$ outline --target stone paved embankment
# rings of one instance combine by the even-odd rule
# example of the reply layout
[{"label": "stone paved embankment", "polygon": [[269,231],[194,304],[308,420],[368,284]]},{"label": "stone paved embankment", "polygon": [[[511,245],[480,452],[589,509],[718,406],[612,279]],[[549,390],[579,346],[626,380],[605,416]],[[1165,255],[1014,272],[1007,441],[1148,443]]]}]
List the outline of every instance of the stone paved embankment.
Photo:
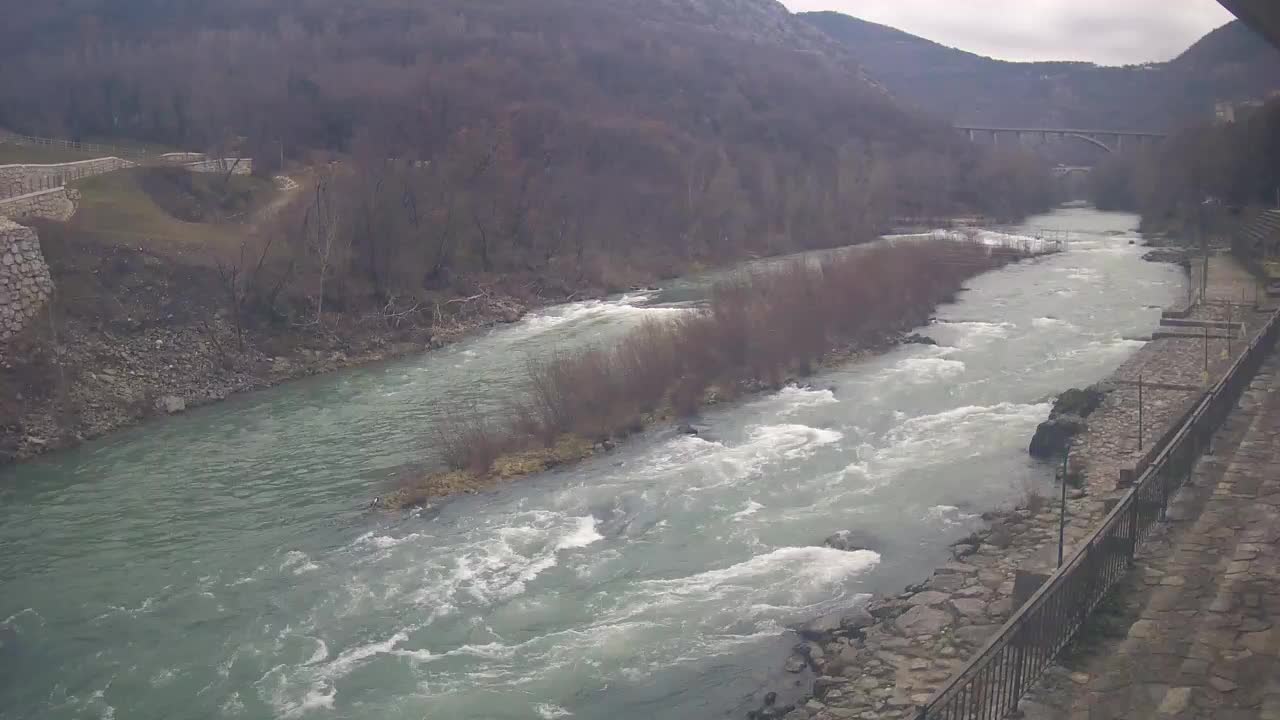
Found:
[{"label": "stone paved embankment", "polygon": [[1020,708],[1030,720],[1108,720],[1152,718],[1251,720],[1280,720],[1280,574],[1280,356],[1271,356],[1214,442],[1215,454],[1201,459],[1188,484],[1170,505],[1169,524],[1139,550],[1135,570],[1113,595],[1120,607],[1092,621],[1084,630],[1086,642],[1050,671]]},{"label": "stone paved embankment", "polygon": [[[764,706],[754,714],[759,718],[784,717],[788,720],[851,718],[892,720],[911,717],[1013,613],[1016,580],[1021,573],[1049,573],[1056,565],[1059,518],[1056,503],[1032,497],[1024,507],[984,515],[990,526],[955,544],[952,562],[938,569],[926,581],[895,596],[875,600],[867,607],[816,619],[799,630],[803,640],[788,663],[788,669],[799,671],[808,668],[817,674],[810,697],[795,707]],[[1114,386],[1077,440],[1071,454],[1072,473],[1080,472],[1084,482],[1070,490],[1067,503],[1066,552],[1070,555],[1106,515],[1107,500],[1123,495],[1122,469],[1132,470],[1154,441],[1181,418],[1194,400],[1230,366],[1226,341],[1210,342],[1209,373],[1205,372],[1204,340],[1176,338],[1155,340],[1142,347],[1110,378]],[[1210,269],[1210,287],[1221,281],[1221,293],[1239,294],[1242,270],[1228,258],[1220,258]],[[1144,388],[1144,440],[1140,449],[1137,430],[1137,376],[1159,388]],[[1266,313],[1249,309],[1245,323],[1250,335],[1261,327]],[[1218,308],[1198,307],[1189,314],[1192,319],[1217,318]],[[1230,347],[1235,355],[1243,350],[1249,337],[1243,333]]]}]

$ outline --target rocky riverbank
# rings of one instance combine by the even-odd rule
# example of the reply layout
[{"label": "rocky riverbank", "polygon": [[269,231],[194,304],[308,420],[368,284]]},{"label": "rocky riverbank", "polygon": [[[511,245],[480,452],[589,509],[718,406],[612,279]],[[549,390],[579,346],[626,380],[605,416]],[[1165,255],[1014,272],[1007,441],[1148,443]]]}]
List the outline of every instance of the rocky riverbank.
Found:
[{"label": "rocky riverbank", "polygon": [[443,347],[482,328],[517,321],[533,306],[563,299],[531,302],[493,293],[444,324],[434,328],[395,328],[365,319],[335,323],[323,331],[290,329],[274,334],[250,330],[242,338],[222,316],[211,313],[208,320],[174,314],[132,317],[128,322],[104,326],[56,304],[31,331],[15,341],[0,360],[0,463],[25,460],[152,419],[213,403],[239,393],[263,389],[294,380]]},{"label": "rocky riverbank", "polygon": [[[1059,502],[1031,494],[1020,507],[985,514],[986,527],[954,543],[950,562],[935,570],[928,579],[897,594],[875,599],[866,606],[818,618],[796,629],[799,641],[784,667],[798,676],[807,671],[816,674],[808,694],[795,704],[778,705],[775,688],[763,693],[761,707],[749,717],[794,720],[845,718],[886,719],[910,718],[988,640],[1057,565]],[[1064,554],[1069,556],[1103,518],[1111,500],[1121,496],[1146,453],[1164,432],[1175,424],[1208,384],[1222,375],[1269,313],[1237,311],[1236,319],[1244,321],[1245,329],[1233,346],[1222,340],[1211,347],[1207,373],[1203,343],[1184,338],[1166,338],[1147,343],[1108,378],[1102,398],[1073,398],[1065,404],[1092,407],[1070,451],[1069,466],[1079,486],[1067,488]],[[1188,309],[1190,319],[1219,319],[1223,309],[1210,305]],[[1137,378],[1144,378],[1142,430],[1139,434]],[[1215,276],[1230,285],[1238,279],[1230,272]]]}]

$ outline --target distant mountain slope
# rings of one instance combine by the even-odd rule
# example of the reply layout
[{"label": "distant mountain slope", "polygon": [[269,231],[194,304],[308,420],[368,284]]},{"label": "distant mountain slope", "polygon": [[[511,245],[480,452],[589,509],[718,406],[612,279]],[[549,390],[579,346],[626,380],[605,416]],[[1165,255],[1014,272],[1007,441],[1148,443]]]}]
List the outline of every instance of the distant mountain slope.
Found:
[{"label": "distant mountain slope", "polygon": [[1104,67],[1078,62],[1041,62],[1019,63],[996,60],[949,47],[891,28],[829,11],[800,16],[845,45],[870,76],[901,100],[956,123],[1034,126],[1068,126],[1119,129],[1169,129],[1191,121],[1211,118],[1215,101],[1256,99],[1280,88],[1280,53],[1238,21],[1214,30],[1173,61],[1136,66]]},{"label": "distant mountain slope", "polygon": [[[0,26],[0,126],[28,134],[83,139],[134,139],[197,150],[246,152],[265,163],[289,160],[318,165],[338,156],[360,171],[362,207],[342,215],[404,228],[402,245],[425,270],[391,256],[383,239],[402,230],[362,229],[354,244],[368,240],[372,248],[354,260],[379,295],[390,282],[436,285],[470,272],[542,272],[547,266],[572,264],[575,281],[595,268],[628,263],[669,272],[690,258],[718,260],[847,242],[870,234],[892,216],[977,211],[1010,217],[1046,206],[1049,192],[1021,193],[1043,175],[1033,159],[975,148],[937,118],[905,109],[865,75],[847,46],[770,0],[48,0],[13,6]],[[403,193],[387,192],[387,157],[407,161]],[[989,192],[982,187],[1004,181],[1017,192]]]}]

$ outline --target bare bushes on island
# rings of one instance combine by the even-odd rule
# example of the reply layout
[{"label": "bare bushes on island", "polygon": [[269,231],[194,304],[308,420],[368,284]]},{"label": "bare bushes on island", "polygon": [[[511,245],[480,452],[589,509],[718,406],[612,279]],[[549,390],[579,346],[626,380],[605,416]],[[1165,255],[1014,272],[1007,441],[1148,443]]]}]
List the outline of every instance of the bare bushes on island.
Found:
[{"label": "bare bushes on island", "polygon": [[[528,365],[525,391],[487,418],[478,411],[455,413],[435,433],[437,448],[453,471],[465,471],[479,478],[536,471],[578,458],[564,457],[565,437],[579,439],[571,445],[585,457],[598,445],[636,433],[653,421],[690,415],[706,404],[755,389],[778,386],[789,378],[810,373],[835,353],[879,345],[924,322],[936,306],[953,298],[968,278],[1026,256],[1021,250],[961,241],[898,242],[855,248],[821,262],[799,258],[740,275],[715,286],[706,305],[669,320],[648,320],[610,345],[532,360]],[[494,468],[512,455],[526,458],[514,467]]]}]

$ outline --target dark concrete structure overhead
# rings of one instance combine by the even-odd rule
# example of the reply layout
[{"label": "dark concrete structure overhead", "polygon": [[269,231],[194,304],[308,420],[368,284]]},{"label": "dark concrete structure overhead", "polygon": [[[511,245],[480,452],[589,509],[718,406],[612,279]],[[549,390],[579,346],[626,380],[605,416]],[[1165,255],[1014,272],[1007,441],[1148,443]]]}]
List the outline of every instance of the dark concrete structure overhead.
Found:
[{"label": "dark concrete structure overhead", "polygon": [[1218,0],[1222,5],[1270,42],[1274,46],[1280,49],[1280,0]]}]

